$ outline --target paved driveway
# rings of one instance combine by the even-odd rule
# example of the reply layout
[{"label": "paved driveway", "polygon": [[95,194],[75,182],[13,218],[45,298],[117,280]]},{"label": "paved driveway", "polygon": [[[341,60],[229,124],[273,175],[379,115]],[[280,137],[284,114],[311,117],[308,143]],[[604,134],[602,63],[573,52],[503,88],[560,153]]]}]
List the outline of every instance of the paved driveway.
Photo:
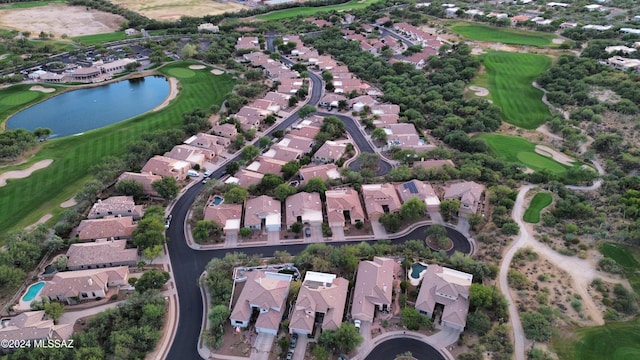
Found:
[{"label": "paved driveway", "polygon": [[252,351],[250,357],[251,360],[268,360],[271,350],[272,346],[274,343],[275,336],[270,334],[260,333],[257,337],[254,343]]}]

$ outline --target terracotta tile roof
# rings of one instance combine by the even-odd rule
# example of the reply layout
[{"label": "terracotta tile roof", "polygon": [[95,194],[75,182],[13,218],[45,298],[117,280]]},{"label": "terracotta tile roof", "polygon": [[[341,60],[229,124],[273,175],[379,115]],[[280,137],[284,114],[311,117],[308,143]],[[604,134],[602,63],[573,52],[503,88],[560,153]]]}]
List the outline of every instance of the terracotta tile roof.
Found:
[{"label": "terracotta tile roof", "polygon": [[118,182],[125,180],[134,180],[138,182],[143,186],[143,190],[145,194],[152,196],[158,196],[158,193],[153,188],[151,184],[155,181],[161,180],[163,177],[149,173],[141,173],[125,172],[118,177]]},{"label": "terracotta tile roof", "polygon": [[372,321],[375,313],[375,306],[381,306],[385,304],[390,308],[392,300],[392,293],[394,273],[394,259],[379,257],[374,257],[373,261],[362,261],[359,263],[356,281],[353,296],[353,301],[351,313],[353,318],[364,321]]},{"label": "terracotta tile roof", "polygon": [[461,328],[465,328],[469,304],[469,292],[473,275],[433,264],[428,266],[422,282],[415,306],[418,310],[423,311],[428,313],[432,313],[437,303],[444,305],[444,309],[442,315],[442,320],[455,324]]},{"label": "terracotta tile roof", "polygon": [[470,181],[472,182],[463,182],[452,184],[446,189],[444,196],[445,199],[460,199],[463,205],[473,206],[479,202],[484,191],[486,187],[482,184],[477,183]]},{"label": "terracotta tile roof", "polygon": [[131,216],[136,219],[141,217],[144,213],[142,206],[136,206],[132,196],[114,196],[103,200],[99,200],[93,204],[87,218],[92,219],[113,215]]},{"label": "terracotta tile roof", "polygon": [[70,269],[75,268],[80,268],[84,266],[93,266],[102,264],[130,262],[135,265],[137,258],[137,248],[126,249],[127,240],[116,240],[110,241],[102,239],[95,242],[71,244],[66,254],[68,260],[67,265]]},{"label": "terracotta tile roof", "polygon": [[324,165],[311,166],[302,168],[299,170],[299,174],[302,179],[301,184],[302,185],[306,184],[309,179],[317,177],[323,179],[324,181],[332,179],[337,179],[341,178],[339,170],[337,166],[333,164],[322,164]]},{"label": "terracotta tile roof", "polygon": [[347,297],[349,282],[345,279],[332,274],[326,274],[309,271],[306,274],[292,313],[289,328],[293,331],[298,330],[305,333],[312,333],[316,313],[324,314],[322,326],[322,330],[335,330],[341,325]]},{"label": "terracotta tile roof", "polygon": [[315,159],[326,162],[334,162],[338,160],[345,154],[346,150],[347,144],[343,142],[327,141],[315,152],[314,157]]},{"label": "terracotta tile roof", "polygon": [[107,238],[126,239],[130,238],[137,226],[132,217],[107,217],[100,219],[90,219],[81,221],[76,231],[78,239],[83,240],[91,240]]},{"label": "terracotta tile roof", "polygon": [[244,226],[260,226],[262,219],[264,219],[271,215],[277,215],[277,218],[280,219],[281,209],[281,202],[269,196],[263,195],[258,197],[246,200],[245,205]]},{"label": "terracotta tile roof", "polygon": [[205,207],[204,212],[204,220],[214,221],[218,224],[224,228],[227,224],[228,220],[236,220],[240,221],[242,217],[242,204],[235,204],[223,203],[219,205],[213,205],[213,195],[208,202],[208,206]]},{"label": "terracotta tile roof", "polygon": [[246,169],[241,169],[233,176],[238,179],[237,185],[247,188],[252,185],[257,185],[261,181],[264,176],[263,174],[252,171],[244,170]]},{"label": "terracotta tile roof", "polygon": [[60,272],[56,273],[52,279],[46,283],[40,294],[43,296],[67,298],[79,296],[83,292],[90,292],[104,290],[112,284],[122,284],[126,283],[129,273],[129,268],[126,266],[96,269],[72,271]]},{"label": "terracotta tile roof", "polygon": [[325,192],[328,222],[330,226],[340,226],[340,224],[344,225],[345,221],[344,211],[349,211],[350,217],[352,220],[357,219],[365,220],[364,212],[357,192],[351,188],[344,188],[346,189],[329,190]]},{"label": "terracotta tile roof", "polygon": [[[385,214],[399,211],[401,206],[400,200],[395,188],[392,184],[386,183],[384,184],[364,184],[361,186],[363,198],[369,218],[373,218],[376,219]],[[384,211],[384,206],[387,206],[387,212]]]},{"label": "terracotta tile roof", "polygon": [[3,324],[0,328],[0,340],[33,340],[52,339],[65,340],[69,338],[73,332],[73,324],[67,324],[55,325],[53,321],[49,319],[45,320],[45,313],[42,309],[41,311],[32,311],[24,312],[7,320],[3,320]]},{"label": "terracotta tile roof", "polygon": [[178,160],[162,156],[158,156],[156,155],[147,161],[141,170],[141,172],[146,172],[165,177],[173,177],[178,179],[182,179],[186,176],[187,172],[191,167],[191,164],[185,161]]},{"label": "terracotta tile roof", "polygon": [[322,204],[319,193],[301,192],[288,197],[285,201],[286,215],[286,225],[289,227],[296,222],[298,217],[301,217],[303,223],[309,222],[310,223],[320,223],[323,221],[322,208]]}]

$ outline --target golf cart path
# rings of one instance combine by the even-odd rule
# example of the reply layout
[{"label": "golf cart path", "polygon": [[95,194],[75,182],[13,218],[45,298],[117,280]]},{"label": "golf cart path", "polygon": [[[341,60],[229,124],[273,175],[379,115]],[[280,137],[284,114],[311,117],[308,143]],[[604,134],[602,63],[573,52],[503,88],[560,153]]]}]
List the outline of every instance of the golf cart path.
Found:
[{"label": "golf cart path", "polygon": [[[544,244],[540,243],[532,236],[533,230],[532,225],[524,223],[523,216],[525,209],[526,194],[538,185],[531,184],[520,187],[514,206],[512,217],[519,227],[519,233],[504,255],[500,264],[499,279],[500,288],[507,300],[511,324],[514,335],[515,360],[526,360],[525,347],[525,338],[518,310],[509,290],[507,274],[514,255],[519,248],[530,247],[540,255],[548,260],[554,265],[570,274],[572,287],[582,298],[584,311],[596,324],[603,324],[602,314],[598,310],[588,291],[591,281],[596,278],[601,278],[606,281],[617,283],[624,283],[628,286],[626,280],[612,277],[595,270],[594,263],[574,257],[565,256],[558,253]],[[579,191],[591,191],[599,189],[602,185],[603,179],[597,179],[592,186],[566,186],[567,189]],[[602,176],[605,172],[599,162],[594,160],[593,164]]]}]

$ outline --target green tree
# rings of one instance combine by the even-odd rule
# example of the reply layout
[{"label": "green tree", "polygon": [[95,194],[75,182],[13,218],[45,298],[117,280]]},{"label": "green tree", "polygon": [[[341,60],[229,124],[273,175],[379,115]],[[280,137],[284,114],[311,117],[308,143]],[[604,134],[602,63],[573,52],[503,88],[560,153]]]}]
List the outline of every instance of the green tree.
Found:
[{"label": "green tree", "polygon": [[52,131],[50,128],[46,128],[38,127],[33,132],[34,135],[40,139],[47,139],[49,135],[53,134],[52,133]]},{"label": "green tree", "polygon": [[133,196],[137,200],[141,198],[144,194],[144,190],[143,185],[139,182],[133,179],[125,179],[120,181],[115,185],[115,189],[118,194],[129,196]]},{"label": "green tree", "polygon": [[273,144],[273,143],[269,137],[264,136],[260,138],[257,143],[259,148],[264,148],[268,147]]},{"label": "green tree", "polygon": [[378,154],[372,153],[363,153],[358,156],[358,160],[361,164],[363,169],[376,169],[380,160],[380,156]]},{"label": "green tree", "polygon": [[283,174],[283,178],[285,179],[289,179],[295,175],[299,170],[301,166],[299,162],[297,161],[291,161],[283,165],[283,166],[281,170]]},{"label": "green tree", "polygon": [[304,191],[307,192],[316,192],[320,193],[321,197],[324,197],[324,193],[326,192],[327,188],[325,183],[323,179],[321,178],[311,178],[304,187]]},{"label": "green tree", "polygon": [[387,141],[387,135],[384,129],[382,128],[376,128],[371,134],[371,138],[376,141],[378,141],[386,143]]},{"label": "green tree", "polygon": [[317,110],[314,106],[310,105],[306,105],[302,107],[298,112],[299,117],[303,119],[305,118],[312,113],[317,111]]},{"label": "green tree", "polygon": [[490,330],[491,326],[491,320],[488,315],[481,311],[474,311],[476,312],[469,313],[467,317],[467,328],[471,331],[479,335],[484,335]]},{"label": "green tree", "polygon": [[248,237],[250,236],[252,232],[250,228],[244,227],[239,230],[239,232],[240,236],[244,238]]},{"label": "green tree", "polygon": [[246,161],[250,161],[256,157],[260,154],[260,150],[256,147],[252,145],[251,145],[244,147],[241,153],[241,158]]},{"label": "green tree", "polygon": [[239,170],[240,166],[237,162],[231,162],[226,165],[226,173],[230,175],[232,175],[236,173]]},{"label": "green tree", "polygon": [[58,302],[49,302],[44,305],[44,310],[46,315],[54,321],[56,324],[58,320],[62,315],[64,311],[64,305]]},{"label": "green tree", "polygon": [[470,290],[469,298],[471,305],[477,308],[484,308],[488,309],[491,308],[493,300],[493,293],[496,289],[479,284],[475,283],[471,285]]},{"label": "green tree", "polygon": [[544,315],[537,312],[527,312],[522,314],[521,313],[521,317],[523,328],[526,338],[536,341],[541,342],[546,342],[550,340],[552,333],[552,329],[551,325],[547,319]]},{"label": "green tree", "polygon": [[166,241],[164,233],[165,231],[163,218],[156,216],[150,216],[145,213],[145,217],[138,222],[138,225],[132,236],[133,243],[142,251],[145,249],[158,245],[164,245]]},{"label": "green tree", "polygon": [[329,330],[323,331],[320,335],[318,342],[320,345],[327,349],[333,349],[337,351],[337,353],[349,353],[362,343],[363,339],[358,329],[351,323],[345,322],[336,330]]},{"label": "green tree", "polygon": [[208,314],[209,324],[210,327],[208,332],[207,341],[208,345],[216,349],[220,348],[223,344],[223,338],[225,325],[228,320],[230,313],[230,311],[227,306],[223,305],[215,305]]},{"label": "green tree", "polygon": [[275,188],[274,193],[274,197],[280,201],[285,201],[286,198],[292,195],[296,194],[297,191],[296,188],[288,184],[280,184]]},{"label": "green tree", "polygon": [[201,220],[197,222],[197,223],[193,230],[194,239],[198,242],[204,241],[215,234],[220,231],[221,227],[220,225],[213,221]]},{"label": "green tree", "polygon": [[160,180],[155,181],[151,183],[152,188],[163,198],[169,200],[174,199],[178,194],[179,190],[179,186],[175,178],[169,176],[165,176]]},{"label": "green tree", "polygon": [[159,244],[153,246],[145,248],[143,251],[143,255],[149,262],[149,264],[152,264],[155,258],[156,259],[157,258],[162,254],[164,246]]},{"label": "green tree", "polygon": [[25,277],[25,273],[22,269],[9,266],[4,264],[0,264],[0,287],[6,289],[10,289],[16,287],[21,284]]},{"label": "green tree", "polygon": [[419,330],[422,322],[422,315],[413,307],[406,307],[401,310],[400,316],[404,325],[405,325],[407,329],[412,330]]},{"label": "green tree", "polygon": [[170,273],[163,271],[154,270],[145,271],[135,284],[135,288],[137,292],[143,293],[148,290],[157,289],[161,289],[164,284],[170,279]]},{"label": "green tree", "polygon": [[401,209],[401,217],[406,220],[417,220],[423,216],[426,211],[426,206],[424,202],[418,198],[413,197],[402,204]]},{"label": "green tree", "polygon": [[94,203],[97,199],[99,194],[103,189],[103,185],[100,181],[96,180],[89,180],[83,184],[82,189],[73,197],[77,203],[81,203],[86,200],[89,203]]},{"label": "green tree", "polygon": [[302,223],[298,222],[294,222],[291,227],[291,231],[297,234],[300,234],[302,231],[303,227]]},{"label": "green tree", "polygon": [[278,175],[269,173],[266,173],[263,177],[257,187],[263,193],[269,193],[278,186],[284,183],[284,179]]},{"label": "green tree", "polygon": [[239,186],[235,186],[227,191],[224,196],[225,200],[226,203],[240,204],[244,203],[248,196],[248,190]]},{"label": "green tree", "polygon": [[402,224],[402,220],[398,214],[394,213],[383,214],[379,219],[379,222],[384,226],[385,230],[389,233],[393,233],[397,232],[400,228]]},{"label": "green tree", "polygon": [[449,221],[452,215],[452,214],[456,214],[459,210],[461,205],[460,200],[456,199],[452,199],[448,200],[442,200],[439,206],[439,209],[442,216],[445,221]]}]

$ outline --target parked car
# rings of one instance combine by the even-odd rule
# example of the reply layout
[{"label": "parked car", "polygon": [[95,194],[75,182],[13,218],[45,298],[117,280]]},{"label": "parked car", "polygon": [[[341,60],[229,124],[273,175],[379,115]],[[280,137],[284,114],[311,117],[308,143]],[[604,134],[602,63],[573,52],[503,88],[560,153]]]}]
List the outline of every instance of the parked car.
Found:
[{"label": "parked car", "polygon": [[295,348],[297,344],[298,334],[294,333],[295,334],[292,334],[290,342],[290,348],[293,349]]},{"label": "parked car", "polygon": [[171,219],[172,221],[172,216],[171,214],[166,218],[165,223],[165,229],[168,229],[170,227]]},{"label": "parked car", "polygon": [[310,228],[306,227],[308,228],[305,228],[304,233],[305,231],[305,236],[307,237],[311,237],[311,232]]},{"label": "parked car", "polygon": [[213,171],[207,170],[204,172],[204,177],[208,177],[211,176],[212,172]]},{"label": "parked car", "polygon": [[209,180],[205,177],[202,181],[203,184],[206,184],[208,181]]},{"label": "parked car", "polygon": [[292,360],[294,352],[294,351],[290,349],[287,353],[286,358],[286,360]]},{"label": "parked car", "polygon": [[354,326],[358,329],[362,328],[361,327],[361,320],[354,320]]}]

